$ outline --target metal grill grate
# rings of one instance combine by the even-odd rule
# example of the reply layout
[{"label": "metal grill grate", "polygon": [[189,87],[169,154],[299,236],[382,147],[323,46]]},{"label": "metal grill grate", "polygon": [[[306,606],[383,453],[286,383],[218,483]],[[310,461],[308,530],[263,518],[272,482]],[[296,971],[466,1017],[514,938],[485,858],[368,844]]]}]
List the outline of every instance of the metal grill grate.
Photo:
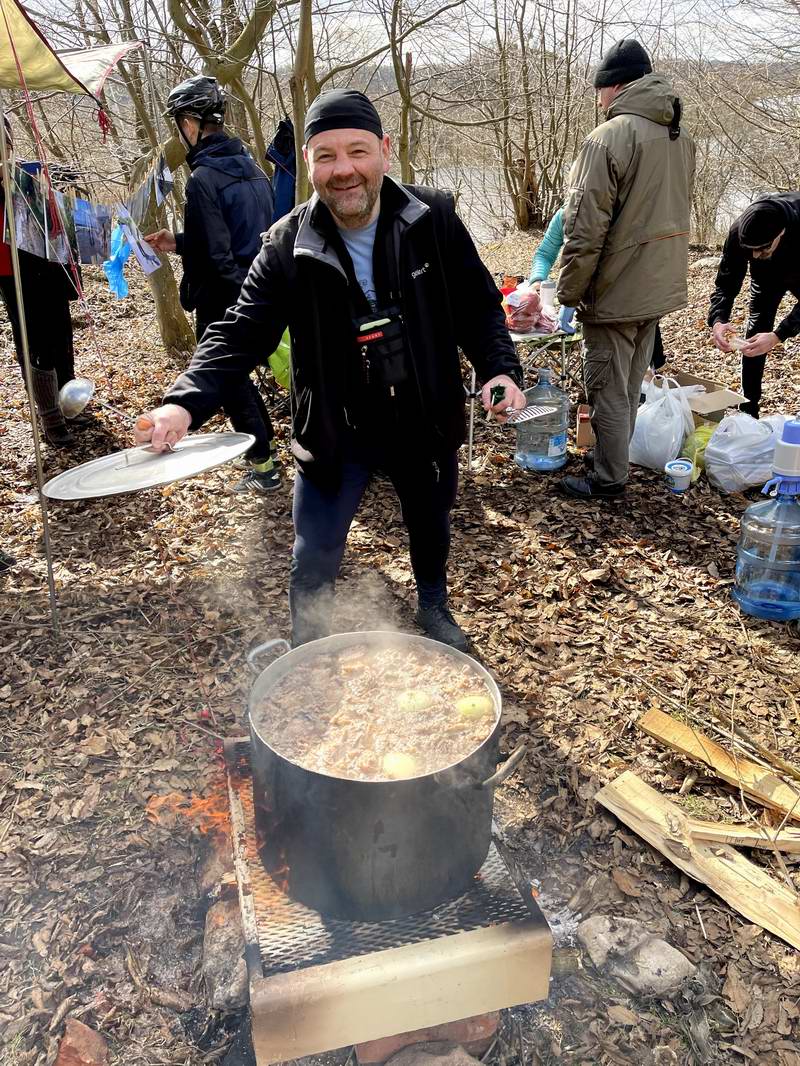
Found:
[{"label": "metal grill grate", "polygon": [[420,943],[497,924],[530,919],[539,909],[525,903],[493,843],[470,892],[435,909],[404,918],[372,923],[327,919],[285,895],[265,871],[257,853],[248,742],[225,744],[233,827],[234,849],[246,940],[253,946],[257,945],[264,977],[334,962],[414,943]]}]

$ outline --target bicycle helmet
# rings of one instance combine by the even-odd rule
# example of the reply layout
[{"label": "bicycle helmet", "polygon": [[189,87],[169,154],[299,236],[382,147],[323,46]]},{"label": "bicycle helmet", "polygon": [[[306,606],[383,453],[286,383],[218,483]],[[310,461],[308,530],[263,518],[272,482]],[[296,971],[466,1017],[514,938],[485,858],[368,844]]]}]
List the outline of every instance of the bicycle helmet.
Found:
[{"label": "bicycle helmet", "polygon": [[226,103],[224,94],[215,78],[203,75],[197,75],[181,83],[172,90],[167,101],[166,116],[176,120],[179,115],[189,115],[203,122],[207,121],[221,125],[224,120]]}]

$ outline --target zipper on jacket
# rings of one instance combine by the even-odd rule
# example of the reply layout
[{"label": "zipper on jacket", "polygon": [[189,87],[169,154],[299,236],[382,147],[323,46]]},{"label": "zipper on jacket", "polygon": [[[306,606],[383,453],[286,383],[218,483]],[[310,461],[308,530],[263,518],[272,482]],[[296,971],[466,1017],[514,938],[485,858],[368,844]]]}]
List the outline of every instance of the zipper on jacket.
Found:
[{"label": "zipper on jacket", "polygon": [[[407,355],[417,389],[417,394],[423,416],[427,420],[431,420],[425,401],[418,370],[409,335],[405,328],[403,311],[402,313],[404,293],[402,281],[402,266],[403,250],[398,239],[397,259],[398,317],[402,325],[406,343]],[[442,437],[439,428],[432,420],[431,424],[436,435]],[[439,479],[438,467],[434,464],[437,483]]]}]

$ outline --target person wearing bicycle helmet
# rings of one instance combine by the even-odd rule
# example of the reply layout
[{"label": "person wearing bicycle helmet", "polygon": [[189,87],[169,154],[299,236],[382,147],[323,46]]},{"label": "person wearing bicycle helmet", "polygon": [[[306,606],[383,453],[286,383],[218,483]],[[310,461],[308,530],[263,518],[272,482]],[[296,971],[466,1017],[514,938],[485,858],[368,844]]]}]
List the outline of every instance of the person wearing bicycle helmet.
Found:
[{"label": "person wearing bicycle helmet", "polygon": [[[200,74],[177,85],[168,96],[166,114],[175,121],[179,135],[187,149],[187,162],[192,173],[187,183],[183,233],[162,229],[145,237],[149,244],[163,252],[178,252],[184,264],[179,296],[184,309],[196,312],[196,335],[199,343],[211,324],[224,318],[228,308],[236,303],[250,265],[261,248],[261,236],[270,226],[273,210],[273,196],[270,181],[240,140],[224,132],[225,96],[216,79]],[[279,488],[280,480],[274,457],[273,429],[264,401],[250,377],[226,394],[223,410],[237,431],[252,433],[257,440],[247,454],[249,469],[234,491],[253,491],[262,494]]]}]

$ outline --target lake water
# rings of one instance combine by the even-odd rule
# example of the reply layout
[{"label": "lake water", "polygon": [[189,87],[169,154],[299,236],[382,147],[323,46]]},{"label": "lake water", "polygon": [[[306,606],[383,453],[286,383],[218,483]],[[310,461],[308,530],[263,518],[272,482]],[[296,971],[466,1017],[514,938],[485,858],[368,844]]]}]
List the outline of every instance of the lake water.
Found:
[{"label": "lake water", "polygon": [[[513,214],[501,167],[452,166],[436,168],[427,180],[436,187],[456,193],[458,212],[478,245],[500,238],[514,228]],[[752,200],[775,190],[755,188],[742,183],[729,189],[723,198],[717,214],[717,228],[721,240],[733,221]]]}]

